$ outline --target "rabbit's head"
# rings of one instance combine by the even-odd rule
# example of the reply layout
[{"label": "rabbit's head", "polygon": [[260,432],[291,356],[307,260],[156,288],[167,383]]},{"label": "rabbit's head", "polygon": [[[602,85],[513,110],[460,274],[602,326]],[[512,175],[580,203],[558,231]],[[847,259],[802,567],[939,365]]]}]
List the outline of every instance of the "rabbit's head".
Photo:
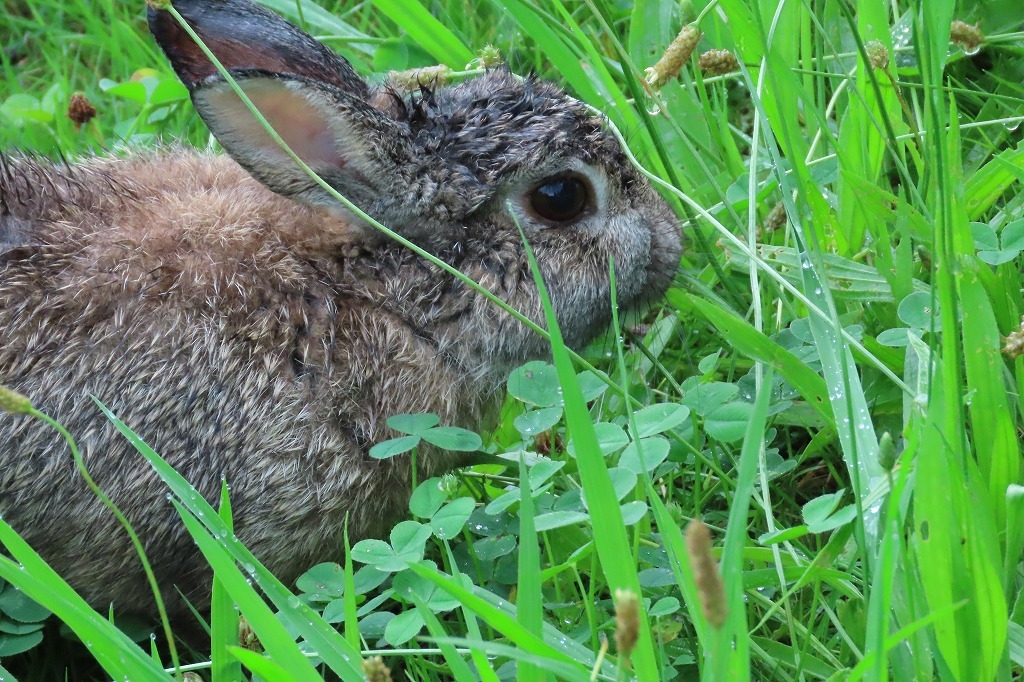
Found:
[{"label": "rabbit's head", "polygon": [[[620,306],[629,310],[661,295],[670,282],[680,255],[680,224],[667,205],[628,162],[618,142],[602,128],[602,119],[549,83],[497,70],[455,85],[425,87],[412,94],[366,84],[349,63],[288,22],[249,1],[180,0],[174,4],[290,148],[326,182],[374,218],[453,265],[535,320],[544,319],[522,243],[519,227],[534,250],[568,344],[580,346],[606,327],[610,318],[609,261],[614,260]],[[228,153],[262,183],[279,194],[356,220],[270,137],[192,39],[168,13],[150,9],[150,28],[190,93],[196,109]],[[421,281],[434,298],[417,296],[421,324],[431,337],[459,346],[485,365],[506,367],[543,352],[544,342],[518,322],[421,263],[437,282]],[[387,251],[369,227],[360,232],[369,248]]]}]

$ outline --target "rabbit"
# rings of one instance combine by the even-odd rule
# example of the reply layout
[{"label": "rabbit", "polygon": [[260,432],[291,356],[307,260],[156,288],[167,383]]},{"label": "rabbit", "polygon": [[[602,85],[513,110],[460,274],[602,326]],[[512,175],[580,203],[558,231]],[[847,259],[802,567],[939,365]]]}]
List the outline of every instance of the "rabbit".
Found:
[{"label": "rabbit", "polygon": [[[466,285],[367,225],[306,175],[274,142],[171,14],[149,8],[149,27],[225,155],[178,146],[56,163],[11,151],[0,158],[0,384],[25,395],[75,435],[91,475],[123,510],[141,538],[173,618],[210,607],[210,571],[171,505],[165,485],[89,399],[95,395],[214,503],[229,484],[236,534],[265,566],[288,584],[318,562],[340,560],[346,519],[351,541],[387,532],[406,510],[412,481],[408,457],[377,461],[367,454],[373,444],[396,435],[385,423],[394,414],[432,412],[446,424],[481,430],[500,408],[507,373],[529,360],[550,357],[549,343]],[[453,85],[434,85],[409,94],[367,82],[342,58],[281,17],[247,0],[176,0],[175,5],[299,158],[366,213],[452,265],[537,322],[545,320],[517,222],[533,248],[567,343],[579,349],[610,323],[609,258],[614,258],[620,307],[640,311],[669,287],[681,254],[681,223],[591,111],[551,83],[497,69]],[[156,608],[142,570],[123,528],[86,486],[61,438],[41,422],[22,415],[0,415],[0,514],[96,609],[152,616]],[[460,465],[457,455],[432,448],[418,457],[421,480]]]}]

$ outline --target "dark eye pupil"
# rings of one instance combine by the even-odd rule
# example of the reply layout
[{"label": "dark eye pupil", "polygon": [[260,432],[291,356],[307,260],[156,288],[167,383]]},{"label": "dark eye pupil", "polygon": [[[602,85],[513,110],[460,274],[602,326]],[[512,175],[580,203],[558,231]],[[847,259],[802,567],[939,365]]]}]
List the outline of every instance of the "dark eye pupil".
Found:
[{"label": "dark eye pupil", "polygon": [[578,216],[583,210],[587,202],[588,194],[586,186],[579,178],[570,176],[558,176],[545,180],[534,189],[530,195],[531,206],[538,215],[545,219],[556,222],[565,222]]}]

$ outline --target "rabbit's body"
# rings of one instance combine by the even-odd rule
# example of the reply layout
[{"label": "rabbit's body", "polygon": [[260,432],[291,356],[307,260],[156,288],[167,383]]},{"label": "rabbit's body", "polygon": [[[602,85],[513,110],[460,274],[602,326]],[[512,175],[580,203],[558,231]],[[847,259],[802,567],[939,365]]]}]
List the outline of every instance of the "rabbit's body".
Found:
[{"label": "rabbit's body", "polygon": [[[208,498],[216,501],[222,478],[230,482],[238,535],[282,579],[289,580],[318,561],[338,556],[346,512],[353,538],[376,533],[402,510],[409,483],[409,460],[376,461],[365,456],[370,445],[390,436],[385,419],[397,413],[434,412],[449,424],[475,426],[485,397],[493,399],[496,375],[480,366],[460,366],[444,348],[450,343],[409,326],[433,327],[430,317],[453,317],[464,311],[468,299],[410,253],[381,244],[373,258],[347,240],[347,223],[267,191],[229,158],[182,152],[128,161],[97,160],[80,169],[38,168],[52,180],[34,187],[67,195],[75,204],[39,195],[43,219],[33,224],[30,244],[0,257],[0,330],[0,384],[31,396],[38,407],[61,421],[80,441],[90,472],[124,509],[144,540],[157,575],[201,603],[208,576],[165,497],[168,490],[135,450],[98,412],[88,395],[98,396]],[[122,527],[84,484],[59,436],[41,421],[0,417],[0,442],[5,446],[0,469],[0,510],[87,599],[101,605],[113,596],[122,610],[149,611],[152,599]],[[424,474],[450,468],[455,462],[433,452]],[[301,243],[314,227],[316,244]]]},{"label": "rabbit's body", "polygon": [[[208,570],[166,498],[165,486],[87,397],[95,394],[211,501],[228,480],[237,535],[274,573],[288,581],[316,562],[340,558],[346,514],[353,539],[385,531],[407,505],[410,460],[369,458],[370,445],[395,435],[384,423],[393,414],[433,412],[446,424],[478,428],[502,398],[501,387],[510,368],[548,353],[546,342],[465,285],[396,243],[382,238],[315,186],[248,119],[248,114],[161,12],[151,14],[151,25],[208,124],[235,159],[182,150],[121,158],[97,158],[69,168],[19,157],[0,159],[0,383],[25,394],[77,437],[90,472],[135,524],[168,597],[176,587],[202,609],[208,601]],[[534,249],[568,343],[579,347],[607,326],[610,315],[608,261],[615,258],[621,307],[637,307],[662,293],[679,259],[679,224],[664,203],[624,161],[618,145],[583,107],[552,86],[497,73],[408,99],[366,87],[345,62],[267,11],[238,0],[204,3],[175,2],[288,141],[322,176],[374,216],[453,265],[534,320],[544,319],[512,209]],[[94,605],[136,612],[153,612],[141,570],[123,530],[88,489],[57,434],[36,420],[0,415],[0,513]],[[424,476],[456,465],[454,456],[430,449],[419,460]],[[246,30],[267,43],[264,64],[241,48]],[[298,44],[306,60],[290,62]]]}]

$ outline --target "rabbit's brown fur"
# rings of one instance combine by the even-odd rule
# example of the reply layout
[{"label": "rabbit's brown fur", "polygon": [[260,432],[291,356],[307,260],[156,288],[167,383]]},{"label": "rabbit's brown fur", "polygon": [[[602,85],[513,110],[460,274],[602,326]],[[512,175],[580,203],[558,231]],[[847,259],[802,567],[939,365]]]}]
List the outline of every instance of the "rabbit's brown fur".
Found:
[{"label": "rabbit's brown fur", "polygon": [[[92,475],[125,511],[142,538],[161,584],[173,600],[175,586],[202,609],[208,604],[208,571],[168,501],[165,486],[87,398],[95,394],[212,501],[229,481],[237,535],[276,575],[288,581],[316,562],[338,558],[346,513],[353,538],[384,531],[404,510],[409,490],[409,461],[369,459],[369,446],[393,435],[384,423],[392,414],[434,412],[444,423],[478,429],[500,400],[503,381],[512,367],[547,353],[544,341],[463,284],[393,242],[383,240],[256,142],[220,89],[223,84],[155,13],[154,31],[193,94],[196,106],[235,159],[182,149],[117,158],[94,158],[69,167],[12,155],[0,160],[0,383],[25,394],[76,435]],[[246,16],[259,33],[313,49],[295,28],[246,2],[176,2],[261,105],[302,94],[284,108],[284,124],[330,114],[327,142],[340,144],[339,160],[315,170],[385,223],[437,254],[535,320],[544,319],[518,230],[506,206],[538,181],[567,167],[592,179],[595,206],[571,225],[549,227],[521,215],[569,343],[579,347],[608,325],[609,315],[608,259],[615,257],[622,306],[639,307],[666,288],[679,256],[679,225],[667,206],[624,161],[618,145],[582,106],[547,84],[495,72],[470,82],[405,98],[361,84],[326,50],[288,73],[287,50],[271,44],[272,58],[249,65],[250,50],[233,52],[204,13]],[[152,613],[152,600],[126,535],[84,484],[58,436],[28,417],[0,416],[0,513],[93,605],[132,612]],[[443,471],[457,464],[451,455],[431,450],[422,459],[423,476]]]}]

